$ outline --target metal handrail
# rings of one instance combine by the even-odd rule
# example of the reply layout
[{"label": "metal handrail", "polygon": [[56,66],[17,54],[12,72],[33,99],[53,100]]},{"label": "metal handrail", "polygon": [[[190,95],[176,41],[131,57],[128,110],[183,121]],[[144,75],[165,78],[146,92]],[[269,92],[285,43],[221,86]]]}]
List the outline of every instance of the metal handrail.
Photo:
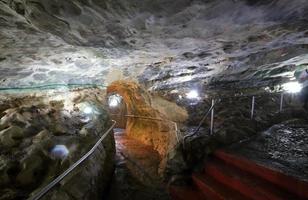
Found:
[{"label": "metal handrail", "polygon": [[168,121],[172,123],[173,123],[173,124],[175,128],[175,134],[178,142],[180,141],[179,139],[178,132],[178,128],[177,123],[171,120],[167,119],[155,118],[146,116],[132,115],[125,115],[115,114],[111,114],[109,115],[118,116],[122,116],[136,118],[146,119],[150,120],[163,121]]},{"label": "metal handrail", "polygon": [[[183,139],[183,143],[185,149],[185,143],[188,138],[192,137],[198,133],[202,125],[208,116],[212,111],[217,103],[221,101],[224,98],[219,98],[219,100],[215,101],[203,117],[199,123],[197,128],[192,134],[184,136]],[[263,95],[270,96],[275,96],[278,94],[276,93],[266,93],[268,94],[261,93],[263,94],[247,95],[243,95],[231,97],[225,98],[227,99],[234,98],[249,97],[253,97],[252,107],[251,114],[251,118],[253,118],[254,107],[255,101],[255,97],[260,96],[265,96]],[[144,116],[129,115],[125,115],[123,116],[130,117],[141,118],[145,119],[154,120],[164,121],[166,120],[171,122],[175,124],[176,134],[177,141],[179,142],[178,131],[176,122],[174,122],[170,120],[165,119],[155,118]],[[283,93],[280,93],[280,113],[282,109],[283,97]],[[113,115],[120,115],[118,114],[110,114]]]},{"label": "metal handrail", "polygon": [[226,97],[217,96],[215,95],[211,96],[212,98],[217,99],[222,99],[220,100],[228,99],[232,99],[245,98],[249,98],[255,96],[256,98],[259,97],[264,97],[262,96],[271,97],[275,97],[280,94],[285,92],[281,91],[283,92],[272,92],[274,93],[269,92],[265,93],[267,92],[259,93],[253,93],[242,95],[237,95]]},{"label": "metal handrail", "polygon": [[198,133],[201,127],[205,120],[214,108],[217,102],[218,101],[214,101],[214,102],[205,114],[199,123],[199,124],[196,130],[191,134],[184,136],[183,140],[183,144],[185,147],[185,143],[186,139],[192,137]]},{"label": "metal handrail", "polygon": [[[222,98],[219,98],[219,100],[213,103],[212,104],[212,105],[201,120],[197,128],[192,134],[184,136],[183,139],[183,143],[185,149],[185,143],[187,138],[192,137],[199,131],[202,125],[207,117],[211,112],[214,108],[217,103],[217,102],[222,100]],[[251,110],[251,114],[250,118],[253,119],[254,115],[255,105],[256,104],[255,101],[256,95],[243,95],[239,96],[231,97],[231,98],[248,97],[252,97]],[[283,107],[284,93],[280,93],[280,101],[279,112],[281,112]],[[276,96],[277,94],[278,93],[274,93],[270,94],[265,95],[267,96]],[[265,94],[262,94],[258,96],[262,96]],[[228,97],[229,100],[230,97]]]},{"label": "metal handrail", "polygon": [[60,175],[55,179],[47,185],[41,190],[36,194],[28,199],[29,200],[38,200],[41,198],[57,184],[73,171],[73,170],[83,162],[91,155],[92,155],[97,148],[101,143],[107,136],[114,127],[116,123],[116,121],[112,120],[113,124],[111,126],[100,138],[90,150],[76,162],[72,165]]}]

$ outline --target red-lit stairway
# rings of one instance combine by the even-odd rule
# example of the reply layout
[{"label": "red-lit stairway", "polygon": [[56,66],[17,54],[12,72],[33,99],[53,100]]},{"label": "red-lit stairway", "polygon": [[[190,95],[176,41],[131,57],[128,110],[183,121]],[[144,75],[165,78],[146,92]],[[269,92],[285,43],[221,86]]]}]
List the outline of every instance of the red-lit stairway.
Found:
[{"label": "red-lit stairway", "polygon": [[193,185],[189,187],[187,186],[170,186],[169,190],[171,197],[175,200],[215,200],[236,199],[267,200],[301,200],[308,199],[308,182],[301,181],[277,171],[264,167],[246,159],[220,150],[215,152],[212,159],[207,163],[202,173],[192,175]]}]

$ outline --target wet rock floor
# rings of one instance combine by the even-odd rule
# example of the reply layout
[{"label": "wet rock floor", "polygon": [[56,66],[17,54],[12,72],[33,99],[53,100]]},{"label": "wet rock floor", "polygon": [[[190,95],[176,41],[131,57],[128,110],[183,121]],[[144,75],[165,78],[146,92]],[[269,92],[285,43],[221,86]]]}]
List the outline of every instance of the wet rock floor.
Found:
[{"label": "wet rock floor", "polygon": [[121,129],[115,129],[116,151],[117,149],[116,158],[116,163],[114,176],[112,182],[108,196],[108,200],[152,200],[164,200],[170,199],[168,194],[158,175],[158,168],[160,160],[159,154],[149,146],[143,144],[133,139],[131,139],[125,134],[125,130]]},{"label": "wet rock floor", "polygon": [[283,123],[277,124],[248,141],[244,142],[240,145],[234,145],[228,149],[230,152],[238,154],[256,162],[256,163],[275,169],[282,171],[284,173],[306,181],[308,180],[308,126],[307,122],[300,120],[291,120]]}]

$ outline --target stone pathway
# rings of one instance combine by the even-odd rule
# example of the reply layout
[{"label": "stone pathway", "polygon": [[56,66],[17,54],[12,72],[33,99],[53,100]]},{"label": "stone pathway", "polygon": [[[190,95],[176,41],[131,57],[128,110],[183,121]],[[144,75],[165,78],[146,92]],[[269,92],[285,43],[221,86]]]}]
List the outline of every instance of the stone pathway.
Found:
[{"label": "stone pathway", "polygon": [[115,129],[115,137],[117,153],[116,156],[116,167],[115,172],[110,190],[109,197],[106,199],[113,200],[145,200],[143,199],[152,200],[162,200],[169,199],[168,193],[159,178],[158,173],[158,168],[160,160],[159,154],[149,146],[145,145],[140,142],[130,138],[125,134],[125,130],[121,129]]}]

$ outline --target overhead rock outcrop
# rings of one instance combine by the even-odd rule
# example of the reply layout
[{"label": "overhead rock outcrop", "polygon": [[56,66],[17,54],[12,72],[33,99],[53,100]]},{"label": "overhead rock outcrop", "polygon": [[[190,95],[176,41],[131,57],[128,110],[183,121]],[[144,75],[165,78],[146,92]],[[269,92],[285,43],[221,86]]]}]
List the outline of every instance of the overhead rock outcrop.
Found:
[{"label": "overhead rock outcrop", "polygon": [[184,92],[192,87],[209,90],[214,87],[226,88],[239,87],[256,87],[280,84],[293,77],[293,73],[297,65],[308,63],[307,52],[307,35],[308,1],[298,0],[291,1],[285,0],[252,1],[248,0],[178,0],[175,5],[174,1],[168,0],[150,0],[138,1],[116,0],[112,1],[90,0],[69,0],[65,1],[53,0],[0,0],[0,79],[2,87],[7,87],[48,83],[96,83],[108,85],[110,76],[114,80],[128,78],[139,82],[154,90],[165,90],[170,91],[176,89],[180,92]]}]

